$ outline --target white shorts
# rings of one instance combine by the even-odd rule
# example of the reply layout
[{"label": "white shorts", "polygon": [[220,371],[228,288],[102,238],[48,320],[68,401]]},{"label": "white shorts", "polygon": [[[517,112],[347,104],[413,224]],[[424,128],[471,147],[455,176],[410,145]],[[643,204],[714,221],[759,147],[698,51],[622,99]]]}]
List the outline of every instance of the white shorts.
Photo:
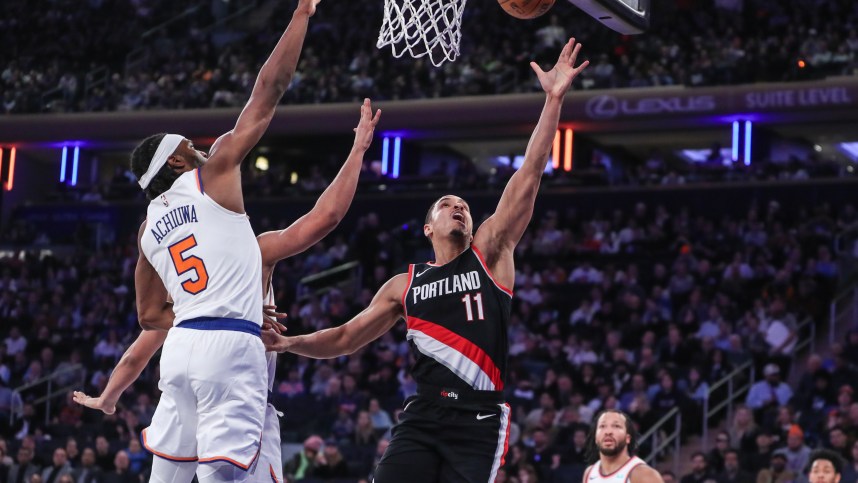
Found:
[{"label": "white shorts", "polygon": [[170,330],[162,350],[159,387],[162,394],[151,423],[142,433],[144,447],[155,455],[174,461],[197,461],[204,463],[227,462],[245,470],[253,468],[260,450],[267,402],[267,367],[262,341],[257,335],[231,330],[203,330],[178,327]]},{"label": "white shorts", "polygon": [[281,445],[279,416],[277,410],[270,404],[268,404],[265,415],[265,427],[263,432],[262,447],[259,459],[259,463],[254,474],[248,481],[248,483],[283,483],[283,465],[281,453]]}]

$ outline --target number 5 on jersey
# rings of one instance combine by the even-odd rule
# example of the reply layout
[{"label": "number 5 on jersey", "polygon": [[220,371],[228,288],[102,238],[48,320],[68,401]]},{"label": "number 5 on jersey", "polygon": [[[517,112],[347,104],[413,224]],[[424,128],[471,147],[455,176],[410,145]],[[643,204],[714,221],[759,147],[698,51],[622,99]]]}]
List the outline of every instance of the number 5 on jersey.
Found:
[{"label": "number 5 on jersey", "polygon": [[479,320],[484,320],[484,316],[482,300],[482,294],[478,292],[478,293],[472,296],[471,294],[467,294],[461,299],[465,306],[466,311],[467,321],[474,321],[474,315],[471,301],[472,297],[476,306],[477,318]]},{"label": "number 5 on jersey", "polygon": [[196,280],[190,279],[183,281],[181,285],[185,291],[193,295],[200,293],[207,288],[208,276],[204,262],[201,258],[191,255],[184,257],[185,252],[197,246],[194,235],[191,235],[170,246],[169,250],[177,275],[182,275],[192,270],[196,272]]}]

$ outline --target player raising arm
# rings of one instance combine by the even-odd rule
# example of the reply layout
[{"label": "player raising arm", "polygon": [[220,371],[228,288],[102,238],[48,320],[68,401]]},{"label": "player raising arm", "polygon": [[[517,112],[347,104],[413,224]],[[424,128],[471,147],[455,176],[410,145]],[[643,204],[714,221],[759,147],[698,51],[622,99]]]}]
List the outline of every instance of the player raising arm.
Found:
[{"label": "player raising arm", "polygon": [[546,96],[542,112],[527,148],[523,165],[510,179],[494,213],[474,234],[472,217],[468,204],[458,196],[446,195],[431,204],[423,229],[434,250],[436,262],[410,265],[408,272],[394,276],[377,293],[368,307],[344,325],[303,336],[285,337],[269,330],[262,334],[268,348],[318,358],[329,358],[352,353],[389,330],[400,317],[406,318],[408,340],[416,361],[411,373],[418,385],[418,395],[407,402],[390,444],[375,473],[375,482],[493,481],[506,451],[510,410],[503,397],[508,351],[507,330],[514,278],[514,249],[529,223],[540,182],[558,126],[562,102],[574,79],[589,63],[574,66],[581,46],[571,38],[563,49],[554,68],[547,73],[532,63]]},{"label": "player raising arm", "polygon": [[[361,117],[355,132],[355,141],[348,158],[333,181],[318,199],[313,209],[283,230],[262,233],[257,238],[262,257],[263,297],[272,302],[273,295],[270,283],[275,265],[278,261],[299,254],[320,241],[332,231],[344,217],[355,194],[364,154],[371,144],[375,127],[380,119],[380,110],[373,116],[370,102],[367,98],[361,108]],[[163,344],[169,332],[158,330],[142,331],[123,355],[110,377],[106,387],[99,397],[90,397],[81,392],[74,392],[74,399],[77,403],[112,414],[121,395],[139,376],[150,360]],[[272,480],[270,474],[283,481],[280,459],[279,425],[275,409],[269,403],[266,413],[266,429],[263,435],[261,459],[266,471],[255,473],[254,482],[260,473],[266,483]],[[268,353],[269,391],[272,389],[277,353]],[[266,305],[267,314],[274,315],[272,305]]]}]

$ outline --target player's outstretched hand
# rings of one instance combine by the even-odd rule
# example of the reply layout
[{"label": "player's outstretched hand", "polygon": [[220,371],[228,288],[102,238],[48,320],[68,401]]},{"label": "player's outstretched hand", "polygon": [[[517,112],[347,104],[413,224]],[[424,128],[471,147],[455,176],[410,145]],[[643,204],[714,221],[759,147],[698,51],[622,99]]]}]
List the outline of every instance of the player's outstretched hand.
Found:
[{"label": "player's outstretched hand", "polygon": [[361,108],[361,116],[358,126],[354,128],[355,136],[354,146],[359,149],[366,151],[370,146],[373,138],[374,130],[380,118],[381,110],[379,109],[373,114],[370,98],[365,98]]},{"label": "player's outstretched hand", "polygon": [[300,0],[298,7],[295,11],[305,11],[310,17],[314,15],[317,6],[321,0]]},{"label": "player's outstretched hand", "polygon": [[571,38],[564,47],[554,67],[548,72],[543,71],[536,62],[531,62],[531,66],[537,75],[543,89],[548,95],[556,97],[563,97],[570,87],[575,77],[589,65],[589,61],[587,59],[575,68],[575,65],[581,44],[576,42],[574,38]]},{"label": "player's outstretched hand", "polygon": [[276,352],[280,353],[285,351],[288,339],[286,337],[279,334],[273,330],[263,330],[261,333],[261,338],[267,352]]},{"label": "player's outstretched hand", "polygon": [[280,323],[278,319],[284,319],[288,315],[284,313],[280,313],[276,311],[276,305],[263,305],[263,319],[262,330],[273,330],[280,334],[287,330],[286,326]]},{"label": "player's outstretched hand", "polygon": [[99,410],[109,415],[114,413],[116,409],[115,403],[110,403],[102,400],[102,398],[95,398],[88,396],[84,393],[79,391],[74,391],[73,396],[73,400],[77,403],[89,408]]}]

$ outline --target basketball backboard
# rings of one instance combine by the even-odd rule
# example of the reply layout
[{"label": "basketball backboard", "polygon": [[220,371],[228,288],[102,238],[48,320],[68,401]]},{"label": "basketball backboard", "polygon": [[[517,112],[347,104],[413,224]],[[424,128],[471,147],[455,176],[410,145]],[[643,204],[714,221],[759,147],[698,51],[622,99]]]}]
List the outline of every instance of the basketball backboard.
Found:
[{"label": "basketball backboard", "polygon": [[573,4],[616,32],[623,34],[639,34],[648,29],[650,14],[650,0],[568,0]]}]

